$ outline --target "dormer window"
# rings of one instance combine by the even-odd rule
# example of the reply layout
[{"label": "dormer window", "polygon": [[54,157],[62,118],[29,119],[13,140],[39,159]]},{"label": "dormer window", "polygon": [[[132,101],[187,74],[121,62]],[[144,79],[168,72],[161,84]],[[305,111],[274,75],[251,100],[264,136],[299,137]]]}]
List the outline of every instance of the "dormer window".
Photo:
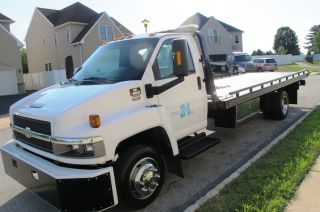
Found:
[{"label": "dormer window", "polygon": [[102,24],[100,26],[100,40],[103,41],[112,41],[113,39],[113,28],[111,26]]}]

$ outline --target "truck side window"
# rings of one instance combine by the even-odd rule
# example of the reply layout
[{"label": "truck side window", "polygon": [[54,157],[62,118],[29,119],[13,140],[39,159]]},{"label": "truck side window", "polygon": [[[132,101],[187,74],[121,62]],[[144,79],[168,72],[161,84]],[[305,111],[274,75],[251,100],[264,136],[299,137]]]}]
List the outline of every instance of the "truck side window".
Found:
[{"label": "truck side window", "polygon": [[[174,39],[168,39],[161,46],[155,61],[153,65],[153,70],[155,77],[156,80],[159,80],[174,77],[172,59],[172,40]],[[189,72],[190,74],[195,73],[195,69],[192,57],[189,46],[188,49],[188,59],[189,63],[188,66]]]}]

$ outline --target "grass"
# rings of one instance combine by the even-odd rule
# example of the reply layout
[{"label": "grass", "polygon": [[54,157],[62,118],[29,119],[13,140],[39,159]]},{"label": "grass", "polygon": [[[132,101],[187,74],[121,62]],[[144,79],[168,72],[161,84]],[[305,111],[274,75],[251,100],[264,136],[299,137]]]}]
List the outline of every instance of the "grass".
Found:
[{"label": "grass", "polygon": [[276,71],[283,72],[298,71],[300,71],[306,69],[312,72],[318,72],[317,70],[311,67],[307,67],[299,66],[300,65],[293,63],[295,64],[284,65],[280,65],[278,66],[278,70]]},{"label": "grass", "polygon": [[315,61],[314,60],[313,65],[319,65],[320,67],[320,61]]},{"label": "grass", "polygon": [[237,119],[239,120],[251,114],[260,110],[259,107],[260,101],[259,103],[259,98],[252,100],[245,103],[241,104],[237,107]]},{"label": "grass", "polygon": [[198,211],[202,212],[221,211],[283,211],[294,195],[298,187],[314,163],[320,152],[320,108],[318,108],[301,124],[286,137],[277,144],[267,153],[253,164],[235,180],[225,186],[220,193],[201,207]]}]

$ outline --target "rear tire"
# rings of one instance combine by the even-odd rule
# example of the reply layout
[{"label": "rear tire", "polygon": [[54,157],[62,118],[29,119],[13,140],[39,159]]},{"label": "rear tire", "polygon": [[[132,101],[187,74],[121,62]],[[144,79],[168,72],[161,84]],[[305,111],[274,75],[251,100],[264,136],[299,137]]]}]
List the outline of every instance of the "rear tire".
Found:
[{"label": "rear tire", "polygon": [[289,109],[289,97],[286,91],[279,91],[273,96],[273,100],[272,109],[273,117],[278,120],[282,120],[285,119],[288,113]]},{"label": "rear tire", "polygon": [[262,68],[260,67],[258,68],[257,69],[258,72],[263,72]]},{"label": "rear tire", "polygon": [[233,72],[238,72],[238,67],[236,65],[233,69]]},{"label": "rear tire", "polygon": [[120,201],[123,201],[129,208],[136,209],[144,208],[149,204],[156,198],[160,191],[163,183],[165,173],[164,168],[164,163],[162,157],[151,147],[143,145],[137,145],[129,148],[123,152],[118,155],[120,155],[115,165],[115,174],[117,187]]}]

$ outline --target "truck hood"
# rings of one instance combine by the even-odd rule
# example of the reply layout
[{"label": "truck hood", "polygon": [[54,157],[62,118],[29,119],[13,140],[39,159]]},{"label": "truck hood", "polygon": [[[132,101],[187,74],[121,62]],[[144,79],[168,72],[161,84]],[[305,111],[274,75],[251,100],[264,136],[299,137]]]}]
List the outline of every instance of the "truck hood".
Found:
[{"label": "truck hood", "polygon": [[34,115],[41,113],[49,114],[53,115],[59,113],[70,110],[72,108],[79,107],[81,104],[90,102],[101,98],[101,96],[105,96],[107,99],[116,98],[116,91],[125,90],[129,95],[129,90],[136,87],[140,87],[140,83],[136,81],[128,81],[112,84],[86,85],[82,85],[68,84],[62,85],[58,84],[39,91],[33,94],[28,96],[14,104],[10,109],[10,113],[17,112],[26,113],[30,113]]}]

